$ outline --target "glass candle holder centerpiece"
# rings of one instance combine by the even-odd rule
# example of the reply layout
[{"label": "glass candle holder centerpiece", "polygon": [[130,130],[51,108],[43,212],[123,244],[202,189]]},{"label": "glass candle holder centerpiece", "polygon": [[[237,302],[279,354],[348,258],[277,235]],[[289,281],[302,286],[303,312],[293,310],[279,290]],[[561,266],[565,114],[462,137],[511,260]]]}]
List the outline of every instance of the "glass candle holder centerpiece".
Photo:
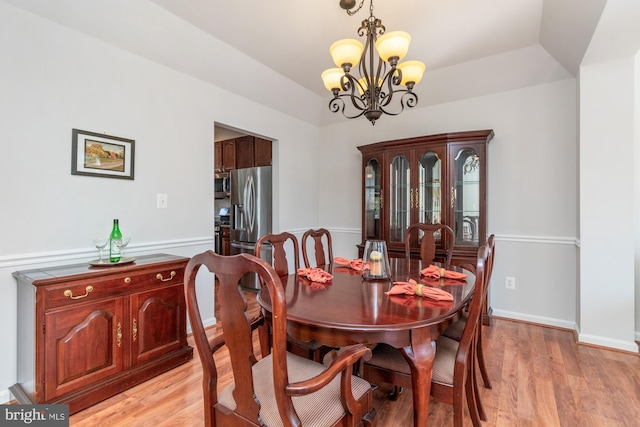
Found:
[{"label": "glass candle holder centerpiece", "polygon": [[370,280],[391,279],[391,274],[387,248],[385,240],[367,240],[365,244],[363,256],[363,266],[362,277],[366,280]]}]

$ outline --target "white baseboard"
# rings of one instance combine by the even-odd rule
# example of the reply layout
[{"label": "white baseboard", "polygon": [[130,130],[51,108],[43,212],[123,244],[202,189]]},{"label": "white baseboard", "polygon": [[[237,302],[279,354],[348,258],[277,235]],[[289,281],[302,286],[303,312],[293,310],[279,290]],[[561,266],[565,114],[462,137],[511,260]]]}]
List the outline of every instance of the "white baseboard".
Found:
[{"label": "white baseboard", "polygon": [[635,353],[639,352],[638,344],[634,341],[627,341],[619,340],[603,337],[580,333],[578,333],[578,339],[579,343],[589,344],[621,350],[630,352]]},{"label": "white baseboard", "polygon": [[12,399],[10,391],[7,389],[8,390],[4,390],[0,391],[0,403],[3,404],[8,404]]},{"label": "white baseboard", "polygon": [[576,331],[577,327],[575,322],[559,319],[545,317],[525,314],[521,313],[502,310],[497,309],[493,309],[492,312],[493,316],[523,321],[549,326],[572,330]]},{"label": "white baseboard", "polygon": [[[604,347],[636,353],[640,352],[638,345],[634,342],[618,340],[597,336],[580,333],[578,326],[575,322],[559,319],[550,318],[496,309],[493,309],[492,314],[497,317],[505,318],[543,325],[567,329],[576,332],[578,343],[590,344]],[[640,342],[640,332],[636,332],[635,335]]]},{"label": "white baseboard", "polygon": [[[215,325],[217,322],[217,318],[215,317],[211,317],[203,320],[203,324],[205,328]],[[188,322],[186,330],[187,335],[192,334],[192,329],[190,323]]]}]

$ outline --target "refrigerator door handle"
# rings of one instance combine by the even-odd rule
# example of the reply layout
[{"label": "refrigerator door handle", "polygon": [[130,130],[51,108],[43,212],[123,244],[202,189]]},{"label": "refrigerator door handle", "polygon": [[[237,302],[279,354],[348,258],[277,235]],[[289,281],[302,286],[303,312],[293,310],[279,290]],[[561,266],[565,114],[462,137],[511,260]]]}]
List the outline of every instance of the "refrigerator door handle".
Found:
[{"label": "refrigerator door handle", "polygon": [[243,211],[244,215],[244,226],[248,232],[249,236],[253,235],[257,212],[256,211],[257,208],[256,203],[256,190],[253,175],[248,175],[247,179],[245,183],[244,194],[244,207]]}]

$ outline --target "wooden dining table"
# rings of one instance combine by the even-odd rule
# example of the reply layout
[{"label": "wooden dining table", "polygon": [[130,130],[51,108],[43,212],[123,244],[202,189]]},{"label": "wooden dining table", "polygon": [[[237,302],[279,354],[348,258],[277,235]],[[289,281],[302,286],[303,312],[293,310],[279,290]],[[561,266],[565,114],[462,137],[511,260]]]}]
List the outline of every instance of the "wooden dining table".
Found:
[{"label": "wooden dining table", "polygon": [[[444,329],[459,317],[461,310],[470,300],[474,289],[475,277],[471,272],[455,267],[449,269],[467,273],[466,280],[434,279],[427,280],[420,277],[421,264],[419,260],[407,260],[403,258],[391,258],[390,263],[392,278],[383,280],[363,280],[360,273],[347,267],[330,266],[326,269],[333,275],[332,280],[324,284],[312,282],[296,274],[283,277],[287,306],[287,331],[291,337],[304,341],[314,340],[327,346],[340,347],[361,343],[367,345],[385,343],[399,349],[410,364],[412,379],[414,426],[427,427],[429,401],[433,364],[435,356],[435,341]],[[453,301],[441,302],[417,296],[396,295],[391,296],[384,294],[398,281],[407,281],[413,279],[422,284],[439,287],[453,295]],[[270,318],[271,304],[268,292],[264,286],[258,293],[256,298],[266,319]]]}]

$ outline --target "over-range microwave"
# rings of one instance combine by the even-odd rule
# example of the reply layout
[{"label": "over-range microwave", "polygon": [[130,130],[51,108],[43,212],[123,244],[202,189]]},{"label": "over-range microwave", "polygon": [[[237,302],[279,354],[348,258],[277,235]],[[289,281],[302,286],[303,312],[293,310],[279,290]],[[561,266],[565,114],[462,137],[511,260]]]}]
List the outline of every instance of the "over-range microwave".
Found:
[{"label": "over-range microwave", "polygon": [[230,198],[230,177],[228,173],[216,173],[214,183],[215,181],[215,198],[219,199]]}]

